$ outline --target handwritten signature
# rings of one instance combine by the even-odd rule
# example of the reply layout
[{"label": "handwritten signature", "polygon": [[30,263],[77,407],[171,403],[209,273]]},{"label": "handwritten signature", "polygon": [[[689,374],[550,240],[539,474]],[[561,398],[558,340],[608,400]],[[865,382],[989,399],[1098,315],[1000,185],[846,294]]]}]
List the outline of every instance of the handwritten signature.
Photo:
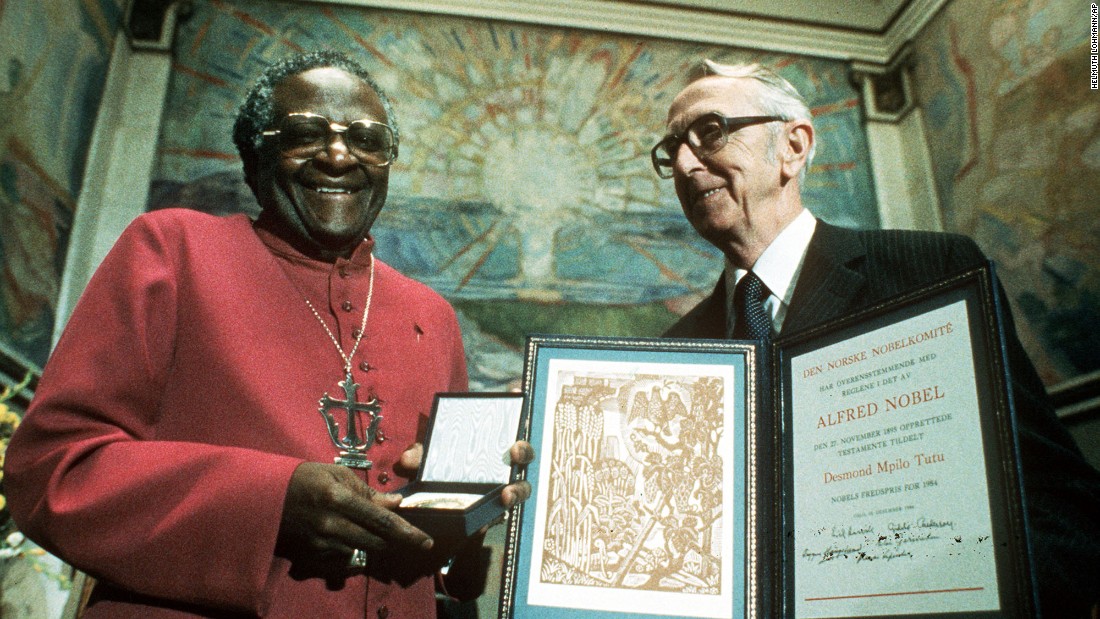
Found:
[{"label": "handwritten signature", "polygon": [[[821,564],[842,559],[853,559],[858,563],[878,560],[891,561],[899,559],[913,559],[914,545],[920,545],[948,538],[955,543],[963,543],[962,535],[953,535],[956,521],[923,516],[915,519],[889,522],[886,527],[886,531],[880,532],[871,524],[835,526],[830,529],[819,530],[819,534],[828,531],[833,541],[820,551],[806,547],[801,551],[801,558]],[[989,539],[988,534],[975,539],[980,543]]]}]

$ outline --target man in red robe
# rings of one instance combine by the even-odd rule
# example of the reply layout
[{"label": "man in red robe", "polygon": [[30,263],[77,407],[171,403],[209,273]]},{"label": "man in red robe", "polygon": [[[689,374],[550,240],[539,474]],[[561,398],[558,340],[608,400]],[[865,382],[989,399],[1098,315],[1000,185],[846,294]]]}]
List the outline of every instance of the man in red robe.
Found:
[{"label": "man in red robe", "polygon": [[[420,462],[419,446],[435,392],[467,389],[464,351],[454,311],[439,295],[374,258],[369,230],[386,199],[389,167],[398,154],[398,132],[390,104],[366,71],[342,55],[323,52],[296,56],[270,67],[247,95],[233,130],[248,182],[263,210],[255,223],[240,215],[221,218],[179,208],[148,213],[134,220],[93,277],[43,373],[34,401],[8,450],[5,481],[13,518],[32,539],[98,580],[84,617],[423,617],[435,614],[434,573],[454,552],[396,515],[397,495]],[[368,472],[331,464],[338,450],[317,405],[325,398],[337,419],[355,402],[381,406]],[[501,500],[509,506],[528,497],[526,482],[507,486]],[[529,445],[518,442],[512,449],[512,461],[521,465],[534,457]],[[463,551],[477,550],[476,538]]]}]

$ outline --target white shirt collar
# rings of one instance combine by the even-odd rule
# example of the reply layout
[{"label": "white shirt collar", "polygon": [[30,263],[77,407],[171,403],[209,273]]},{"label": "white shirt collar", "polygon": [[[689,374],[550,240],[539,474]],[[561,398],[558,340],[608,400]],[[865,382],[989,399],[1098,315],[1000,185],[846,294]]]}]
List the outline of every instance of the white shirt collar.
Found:
[{"label": "white shirt collar", "polygon": [[[816,228],[816,220],[809,210],[803,209],[798,216],[787,225],[765,250],[751,268],[767,287],[770,293],[764,304],[766,310],[770,313],[776,332],[780,331],[794,292],[794,288],[801,270],[810,241]],[[725,271],[727,299],[727,312],[730,317],[729,325],[731,329],[734,313],[732,308],[733,296],[736,284],[748,271],[744,269],[736,268],[727,258]]]}]

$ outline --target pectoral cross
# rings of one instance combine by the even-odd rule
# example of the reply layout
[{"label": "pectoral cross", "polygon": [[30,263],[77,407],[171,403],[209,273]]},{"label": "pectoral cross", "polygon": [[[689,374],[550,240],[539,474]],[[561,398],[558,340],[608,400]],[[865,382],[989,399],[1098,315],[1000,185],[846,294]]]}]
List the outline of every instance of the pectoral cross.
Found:
[{"label": "pectoral cross", "polygon": [[[344,380],[337,384],[345,391],[345,400],[332,399],[326,391],[319,402],[320,406],[319,411],[326,423],[331,440],[339,451],[339,456],[334,457],[334,462],[351,468],[370,469],[373,463],[366,458],[365,453],[375,442],[379,424],[382,420],[380,403],[373,396],[368,402],[359,402],[357,398],[358,385],[348,371]],[[347,421],[344,435],[341,439],[339,425],[331,412],[332,409],[347,411]],[[371,418],[361,437],[357,422],[358,413],[367,413]]]}]

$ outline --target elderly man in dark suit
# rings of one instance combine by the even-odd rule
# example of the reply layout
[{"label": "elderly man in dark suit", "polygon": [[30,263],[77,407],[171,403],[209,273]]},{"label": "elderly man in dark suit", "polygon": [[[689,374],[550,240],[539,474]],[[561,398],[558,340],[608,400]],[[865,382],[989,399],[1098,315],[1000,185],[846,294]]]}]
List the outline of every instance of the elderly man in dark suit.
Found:
[{"label": "elderly man in dark suit", "polygon": [[[894,230],[854,231],[816,220],[801,204],[801,185],[814,153],[815,135],[809,110],[799,93],[784,78],[758,65],[728,66],[705,60],[702,72],[675,97],[667,116],[668,135],[652,150],[653,165],[660,176],[673,179],[685,215],[702,237],[726,254],[726,267],[713,292],[665,333],[667,337],[759,339],[802,330],[982,263],[986,258],[972,240],[958,235]],[[1021,346],[1009,316],[1007,338],[1012,386],[1017,414],[1028,519],[1041,607],[1046,617],[1086,617],[1100,596],[1100,475],[1087,464],[1065,428],[1058,422],[1039,378]]]}]

